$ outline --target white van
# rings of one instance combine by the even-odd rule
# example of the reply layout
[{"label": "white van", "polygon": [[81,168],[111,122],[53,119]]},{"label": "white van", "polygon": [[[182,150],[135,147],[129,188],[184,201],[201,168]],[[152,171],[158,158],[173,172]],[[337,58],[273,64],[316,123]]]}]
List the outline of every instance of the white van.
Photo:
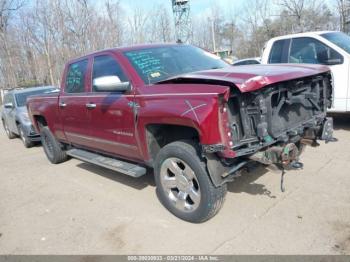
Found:
[{"label": "white van", "polygon": [[277,63],[297,63],[320,64],[328,65],[331,69],[334,79],[334,107],[328,111],[339,112],[350,112],[350,81],[349,77],[350,71],[350,37],[342,32],[330,31],[325,31],[321,32],[312,32],[289,35],[274,38],[268,41],[266,45],[261,59],[262,64]]}]

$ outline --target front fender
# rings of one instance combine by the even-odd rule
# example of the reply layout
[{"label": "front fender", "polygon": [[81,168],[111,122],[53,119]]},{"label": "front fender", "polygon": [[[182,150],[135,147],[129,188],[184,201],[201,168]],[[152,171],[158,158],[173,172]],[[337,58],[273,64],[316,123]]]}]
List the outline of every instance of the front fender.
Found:
[{"label": "front fender", "polygon": [[138,140],[141,145],[144,156],[148,156],[147,147],[145,146],[146,136],[146,126],[153,124],[158,124],[184,126],[194,128],[198,133],[201,145],[226,144],[224,137],[225,131],[224,129],[223,114],[224,103],[227,98],[226,92],[229,92],[229,88],[226,87],[224,92],[211,93],[181,94],[177,93],[164,95],[160,94],[154,95],[136,95],[136,100],[138,107],[136,126]]}]

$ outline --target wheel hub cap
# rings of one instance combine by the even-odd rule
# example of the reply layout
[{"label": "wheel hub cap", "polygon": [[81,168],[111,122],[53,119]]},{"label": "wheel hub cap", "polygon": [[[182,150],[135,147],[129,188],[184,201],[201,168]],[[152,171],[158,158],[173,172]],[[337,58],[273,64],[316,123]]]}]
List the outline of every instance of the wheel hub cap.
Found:
[{"label": "wheel hub cap", "polygon": [[200,202],[201,196],[199,185],[197,178],[194,172],[190,166],[182,160],[177,158],[167,158],[163,163],[161,167],[160,177],[161,181],[162,188],[166,194],[172,204],[178,209],[182,211],[188,212],[193,211],[198,208]]},{"label": "wheel hub cap", "polygon": [[190,184],[186,177],[182,175],[179,175],[176,180],[177,182],[177,186],[180,191],[188,192],[190,185]]}]

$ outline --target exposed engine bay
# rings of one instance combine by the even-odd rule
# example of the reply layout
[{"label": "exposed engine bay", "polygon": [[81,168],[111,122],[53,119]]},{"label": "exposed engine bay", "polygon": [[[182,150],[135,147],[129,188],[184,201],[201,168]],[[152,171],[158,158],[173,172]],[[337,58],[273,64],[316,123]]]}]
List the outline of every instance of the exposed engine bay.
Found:
[{"label": "exposed engine bay", "polygon": [[229,116],[232,133],[233,148],[238,156],[242,156],[254,153],[260,149],[276,142],[287,143],[297,143],[303,138],[314,140],[318,138],[325,140],[329,139],[333,136],[330,129],[328,133],[329,137],[322,136],[322,128],[326,114],[326,109],[332,106],[332,88],[330,74],[324,74],[297,80],[289,81],[265,88],[261,91],[242,94],[237,95],[233,94],[230,99],[228,107],[230,112]]},{"label": "exposed engine bay", "polygon": [[284,82],[269,86],[257,91],[245,93],[232,92],[228,102],[229,121],[233,145],[232,149],[236,154],[236,159],[221,159],[222,165],[227,168],[212,167],[208,159],[208,169],[220,168],[221,172],[225,169],[222,178],[229,181],[245,163],[253,161],[268,165],[276,165],[282,170],[290,168],[299,168],[303,165],[299,161],[299,157],[306,145],[318,146],[317,140],[323,140],[328,142],[333,140],[333,119],[326,117],[326,110],[331,107],[333,94],[331,76],[329,72],[318,75]]}]

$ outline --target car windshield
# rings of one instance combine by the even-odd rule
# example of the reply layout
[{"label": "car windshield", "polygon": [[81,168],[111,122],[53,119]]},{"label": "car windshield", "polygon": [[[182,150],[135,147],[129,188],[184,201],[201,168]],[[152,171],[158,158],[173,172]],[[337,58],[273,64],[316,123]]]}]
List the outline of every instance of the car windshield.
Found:
[{"label": "car windshield", "polygon": [[229,66],[228,64],[215,55],[193,46],[189,45],[179,45],[177,46],[171,46],[136,50],[124,52],[124,54],[136,70],[139,75],[146,84],[152,84],[179,75],[198,71],[223,68]]},{"label": "car windshield", "polygon": [[44,94],[54,92],[58,89],[54,88],[50,88],[48,89],[44,89],[34,90],[26,92],[22,92],[18,93],[15,95],[16,99],[17,106],[20,107],[24,106],[26,105],[26,101],[28,97],[33,95]]},{"label": "car windshield", "polygon": [[331,42],[338,46],[350,54],[350,37],[347,35],[343,33],[339,32],[334,32],[330,33],[327,33],[320,35],[325,38]]}]

